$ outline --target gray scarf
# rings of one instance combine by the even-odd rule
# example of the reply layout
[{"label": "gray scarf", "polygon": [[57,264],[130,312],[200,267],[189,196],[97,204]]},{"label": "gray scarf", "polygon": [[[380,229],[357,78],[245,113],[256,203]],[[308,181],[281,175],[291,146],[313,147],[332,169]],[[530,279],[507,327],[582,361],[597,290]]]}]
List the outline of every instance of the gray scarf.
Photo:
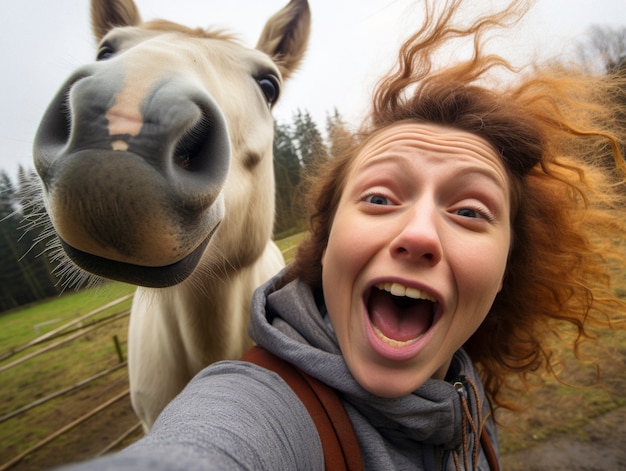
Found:
[{"label": "gray scarf", "polygon": [[273,289],[283,274],[279,274],[256,291],[253,300],[249,333],[254,341],[307,373],[336,389],[342,398],[350,415],[360,440],[364,439],[369,443],[368,435],[379,434],[384,441],[373,439],[372,447],[361,451],[365,454],[385,453],[384,449],[391,443],[394,448],[416,450],[427,444],[432,455],[432,449],[449,450],[460,450],[461,455],[473,448],[473,439],[462,431],[469,429],[465,419],[463,395],[467,399],[465,418],[473,416],[478,419],[477,398],[486,406],[481,384],[466,353],[461,349],[456,353],[448,374],[450,382],[430,379],[413,393],[397,399],[380,398],[366,391],[354,380],[341,354],[335,334],[325,314],[325,308],[318,306],[309,286],[298,280],[290,283],[278,290]]}]

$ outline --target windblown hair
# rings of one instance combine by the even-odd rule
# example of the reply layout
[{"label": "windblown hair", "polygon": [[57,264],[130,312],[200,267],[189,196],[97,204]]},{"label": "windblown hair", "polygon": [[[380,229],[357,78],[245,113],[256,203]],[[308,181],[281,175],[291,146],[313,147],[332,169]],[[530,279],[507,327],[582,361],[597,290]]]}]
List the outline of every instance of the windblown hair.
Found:
[{"label": "windblown hair", "polygon": [[[550,335],[574,327],[577,346],[595,322],[607,324],[618,309],[624,310],[626,302],[615,294],[611,285],[611,263],[624,267],[626,244],[624,163],[621,151],[626,134],[623,118],[626,89],[624,75],[593,76],[573,66],[550,64],[517,69],[502,57],[485,53],[485,35],[494,28],[509,26],[521,20],[528,6],[517,0],[504,11],[470,21],[469,27],[456,24],[463,0],[448,0],[438,15],[427,0],[424,25],[400,47],[397,65],[380,81],[375,91],[371,111],[351,148],[332,159],[313,177],[308,195],[309,237],[303,242],[290,269],[289,278],[299,277],[318,290],[321,286],[320,261],[352,160],[376,133],[399,121],[439,124],[470,132],[488,141],[505,162],[511,186],[511,218],[513,238],[503,287],[484,322],[464,346],[481,372],[489,396],[495,404],[504,405],[503,394],[512,373],[525,378],[529,372],[553,371]],[[437,67],[434,60],[436,51],[459,37],[471,39],[474,51],[470,58]]]}]

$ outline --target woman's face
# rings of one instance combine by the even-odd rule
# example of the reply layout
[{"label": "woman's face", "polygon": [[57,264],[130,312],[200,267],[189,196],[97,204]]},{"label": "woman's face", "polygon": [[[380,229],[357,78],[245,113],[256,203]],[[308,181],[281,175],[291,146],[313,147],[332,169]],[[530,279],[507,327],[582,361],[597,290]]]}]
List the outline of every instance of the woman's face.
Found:
[{"label": "woman's face", "polygon": [[385,397],[398,397],[412,392],[430,378],[444,379],[452,357],[483,321],[502,285],[511,240],[509,183],[503,163],[487,142],[472,134],[443,126],[402,122],[388,127],[371,139],[353,161],[336,213],[322,260],[324,295],[330,318],[349,369],[358,382],[370,392]]}]

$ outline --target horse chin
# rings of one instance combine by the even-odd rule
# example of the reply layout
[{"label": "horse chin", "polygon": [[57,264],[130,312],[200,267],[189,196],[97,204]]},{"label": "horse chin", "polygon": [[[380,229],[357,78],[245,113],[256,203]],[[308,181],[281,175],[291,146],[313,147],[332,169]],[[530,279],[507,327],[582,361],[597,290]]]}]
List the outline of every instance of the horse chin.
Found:
[{"label": "horse chin", "polygon": [[198,264],[213,234],[214,230],[199,246],[181,260],[170,265],[158,267],[150,267],[115,261],[84,252],[71,246],[59,238],[62,248],[69,257],[79,268],[99,277],[149,288],[165,288],[181,283],[189,277]]}]

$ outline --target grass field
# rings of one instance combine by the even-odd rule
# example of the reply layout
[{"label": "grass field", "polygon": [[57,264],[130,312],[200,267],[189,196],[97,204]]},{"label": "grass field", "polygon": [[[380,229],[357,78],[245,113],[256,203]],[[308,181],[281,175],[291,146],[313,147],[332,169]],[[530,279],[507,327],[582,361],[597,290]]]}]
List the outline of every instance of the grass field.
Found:
[{"label": "grass field", "polygon": [[[8,413],[119,364],[113,336],[118,336],[124,355],[126,346],[129,299],[83,321],[79,327],[91,330],[86,334],[6,370],[7,365],[63,339],[55,338],[5,358],[3,354],[119,298],[128,297],[135,288],[119,283],[107,283],[99,288],[67,293],[59,297],[0,316],[0,410],[0,467],[54,432],[110,398],[123,393],[128,386],[126,368],[122,367],[82,388],[47,402],[8,420],[1,420]],[[562,348],[561,382],[546,377],[534,392],[514,399],[526,409],[519,413],[500,412],[498,416],[503,425],[501,429],[501,447],[504,455],[530,447],[564,433],[580,433],[584,424],[609,411],[626,406],[626,331],[598,331],[601,343],[586,347],[586,356],[600,366],[602,384],[598,383],[594,364],[582,365]],[[45,469],[61,463],[94,456],[137,422],[127,396],[103,413],[70,431],[25,458],[12,469],[21,470]],[[297,235],[277,242],[288,261],[294,256],[294,248],[303,236]],[[136,431],[124,443],[135,440],[141,433]],[[102,321],[114,314],[121,316],[109,322]],[[566,386],[565,381],[578,387]]]},{"label": "grass field", "polygon": [[[112,336],[117,335],[124,355],[127,335],[128,316],[123,314],[128,312],[131,301],[129,297],[122,303],[105,310],[66,330],[91,329],[88,333],[10,368],[0,371],[0,417],[103,371],[114,367],[120,363]],[[117,384],[116,392],[127,386],[126,369],[121,368],[106,377],[72,393],[44,403],[29,411],[0,423],[0,465],[51,434],[56,430],[85,413],[102,401],[103,389]],[[108,283],[98,288],[65,294],[22,310],[0,316],[0,355],[5,354],[44,334],[68,323],[116,299],[126,297],[134,291],[134,287],[119,283]],[[63,460],[47,460],[46,455],[64,447],[63,439],[52,443],[20,464],[21,469],[40,469]],[[56,337],[4,359],[0,364],[0,368],[4,368],[41,349],[62,341],[64,337]],[[106,319],[117,313],[121,314],[117,319],[106,323]]]},{"label": "grass field", "polygon": [[[37,332],[43,334],[55,328],[103,305],[117,298],[133,292],[134,286],[117,283],[108,283],[94,289],[79,291],[68,291],[56,298],[17,310],[1,314],[0,319],[2,327],[0,331],[0,354],[15,346],[20,345],[33,339]],[[46,323],[37,329],[36,326]],[[130,307],[129,302],[126,307]]]}]

